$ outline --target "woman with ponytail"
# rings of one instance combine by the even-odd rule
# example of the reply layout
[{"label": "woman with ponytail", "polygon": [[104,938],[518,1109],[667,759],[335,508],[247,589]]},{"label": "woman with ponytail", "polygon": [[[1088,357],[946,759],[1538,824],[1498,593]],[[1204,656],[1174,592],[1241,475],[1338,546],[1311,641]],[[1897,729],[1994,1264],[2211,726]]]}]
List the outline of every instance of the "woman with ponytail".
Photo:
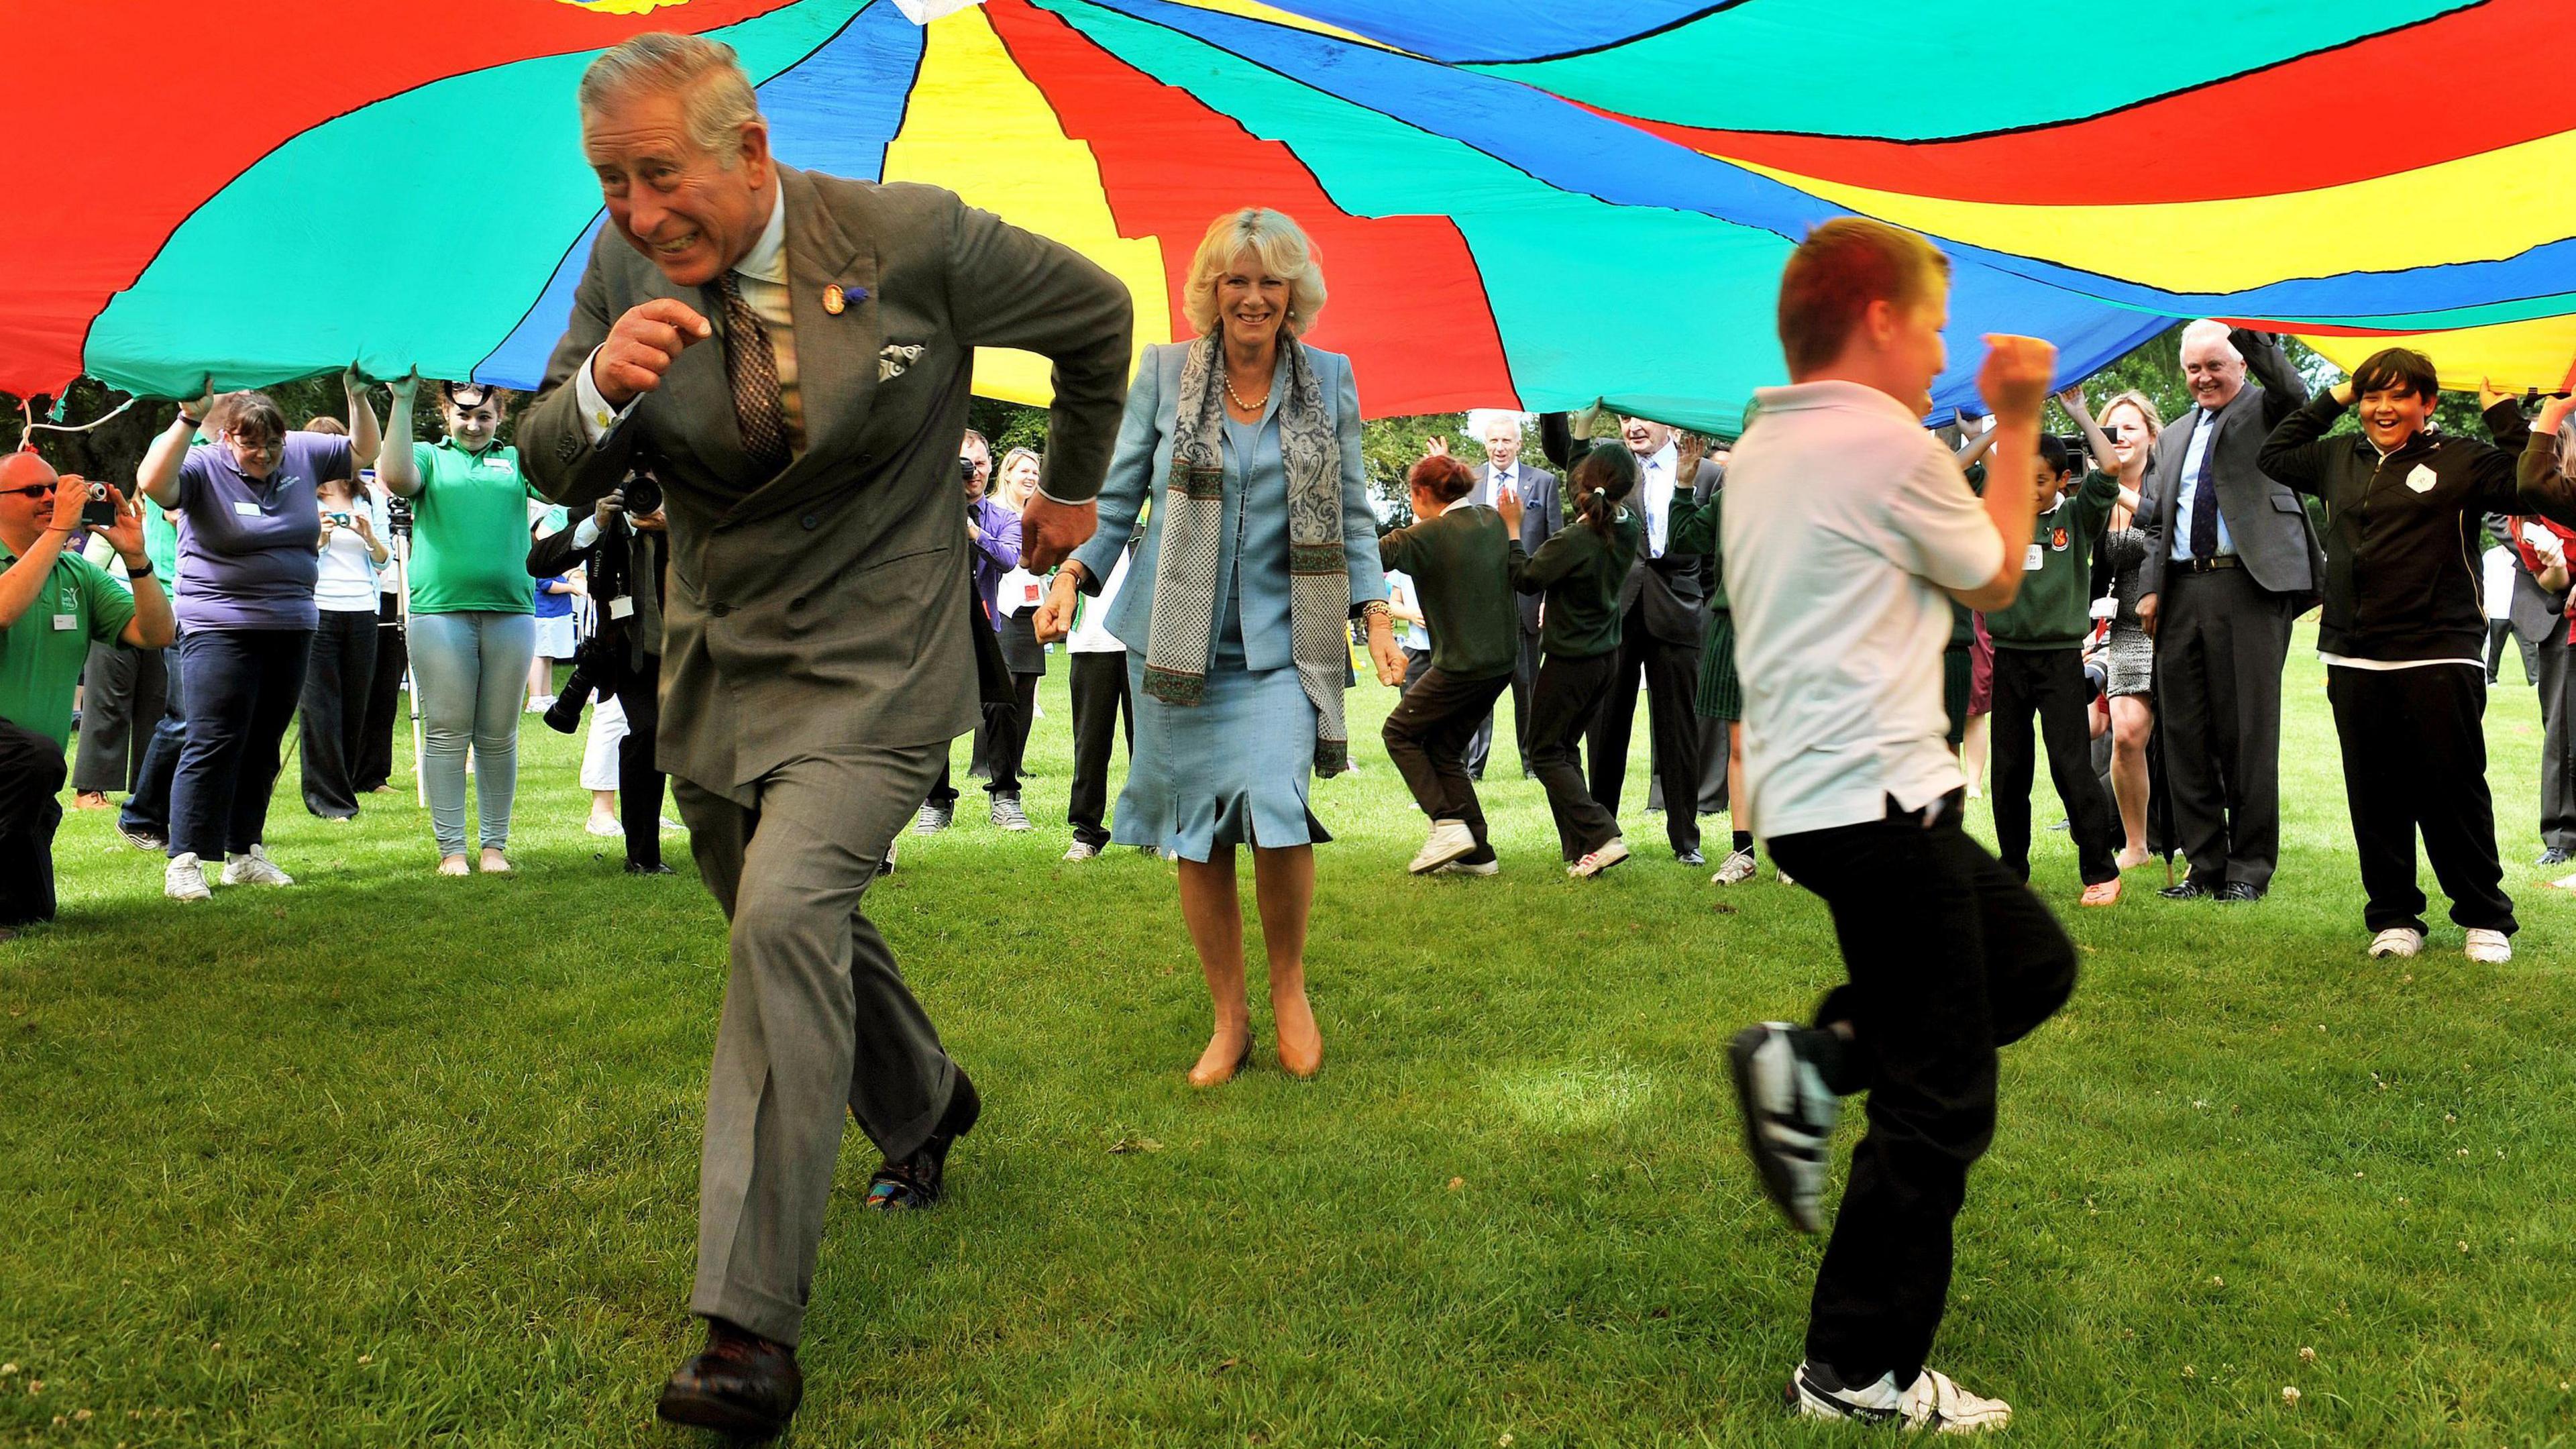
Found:
[{"label": "woman with ponytail", "polygon": [[1532,768],[1545,788],[1569,875],[1588,879],[1628,856],[1615,817],[1592,797],[1579,764],[1576,744],[1599,713],[1612,678],[1621,639],[1620,590],[1643,542],[1643,519],[1621,505],[1640,479],[1637,460],[1622,444],[1605,441],[1580,456],[1568,473],[1568,524],[1513,570],[1513,584],[1520,592],[1543,594],[1542,662],[1533,691],[1529,741]]}]

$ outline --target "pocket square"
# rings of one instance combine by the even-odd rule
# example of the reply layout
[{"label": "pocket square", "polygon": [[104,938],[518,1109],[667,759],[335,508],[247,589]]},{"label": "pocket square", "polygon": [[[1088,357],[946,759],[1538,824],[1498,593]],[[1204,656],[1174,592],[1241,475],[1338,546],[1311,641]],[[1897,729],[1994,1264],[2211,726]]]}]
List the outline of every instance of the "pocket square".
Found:
[{"label": "pocket square", "polygon": [[900,345],[889,344],[881,349],[879,361],[879,378],[881,382],[890,380],[903,374],[921,356],[925,349],[923,344]]}]

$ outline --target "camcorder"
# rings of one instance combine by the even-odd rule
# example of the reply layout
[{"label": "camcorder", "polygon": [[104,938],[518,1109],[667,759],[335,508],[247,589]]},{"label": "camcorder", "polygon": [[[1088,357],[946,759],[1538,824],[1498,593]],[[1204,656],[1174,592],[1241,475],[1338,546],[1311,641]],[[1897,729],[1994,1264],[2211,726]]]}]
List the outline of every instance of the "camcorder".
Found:
[{"label": "camcorder", "polygon": [[653,475],[639,472],[630,476],[623,485],[622,494],[624,509],[629,520],[635,517],[650,515],[661,510],[664,500],[661,485]]},{"label": "camcorder", "polygon": [[972,483],[976,480],[976,465],[972,459],[961,456],[959,460],[961,482]]},{"label": "camcorder", "polygon": [[118,508],[110,493],[109,485],[103,482],[90,482],[86,484],[88,493],[81,512],[81,523],[112,528],[118,521]]}]

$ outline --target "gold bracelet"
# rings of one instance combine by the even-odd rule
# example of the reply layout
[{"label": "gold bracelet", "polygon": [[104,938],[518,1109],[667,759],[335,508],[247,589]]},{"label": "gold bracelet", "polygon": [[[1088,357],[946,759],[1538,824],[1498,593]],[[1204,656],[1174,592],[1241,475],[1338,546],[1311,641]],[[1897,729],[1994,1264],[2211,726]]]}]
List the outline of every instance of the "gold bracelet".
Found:
[{"label": "gold bracelet", "polygon": [[1386,600],[1370,600],[1364,602],[1361,607],[1362,617],[1369,620],[1391,618],[1391,610]]}]

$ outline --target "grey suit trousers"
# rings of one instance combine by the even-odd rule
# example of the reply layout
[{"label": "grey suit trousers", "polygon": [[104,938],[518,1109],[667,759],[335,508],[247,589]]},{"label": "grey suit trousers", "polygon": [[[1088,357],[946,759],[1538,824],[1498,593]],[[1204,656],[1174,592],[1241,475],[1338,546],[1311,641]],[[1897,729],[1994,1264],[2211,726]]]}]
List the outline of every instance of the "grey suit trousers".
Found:
[{"label": "grey suit trousers", "polygon": [[2541,837],[2543,846],[2576,852],[2576,647],[2567,644],[2564,623],[2548,631],[2536,648],[2538,690],[2544,729],[2541,769]]},{"label": "grey suit trousers", "polygon": [[2156,701],[2177,844],[2188,857],[2191,877],[2214,889],[2225,881],[2267,889],[2279,854],[2278,778],[2281,682],[2293,620],[2291,598],[2264,590],[2242,567],[2197,574],[2170,571],[2163,590],[2155,658]]},{"label": "grey suit trousers", "polygon": [[793,759],[759,782],[751,810],[683,778],[672,781],[701,875],[729,915],[731,965],[711,1073],[702,1154],[698,1268],[690,1309],[790,1345],[799,1340],[847,1109],[882,1153],[898,1159],[920,1148],[944,1111],[957,1076],[934,1028],[907,987],[882,936],[860,908],[889,844],[927,793],[949,751],[945,743]]}]

